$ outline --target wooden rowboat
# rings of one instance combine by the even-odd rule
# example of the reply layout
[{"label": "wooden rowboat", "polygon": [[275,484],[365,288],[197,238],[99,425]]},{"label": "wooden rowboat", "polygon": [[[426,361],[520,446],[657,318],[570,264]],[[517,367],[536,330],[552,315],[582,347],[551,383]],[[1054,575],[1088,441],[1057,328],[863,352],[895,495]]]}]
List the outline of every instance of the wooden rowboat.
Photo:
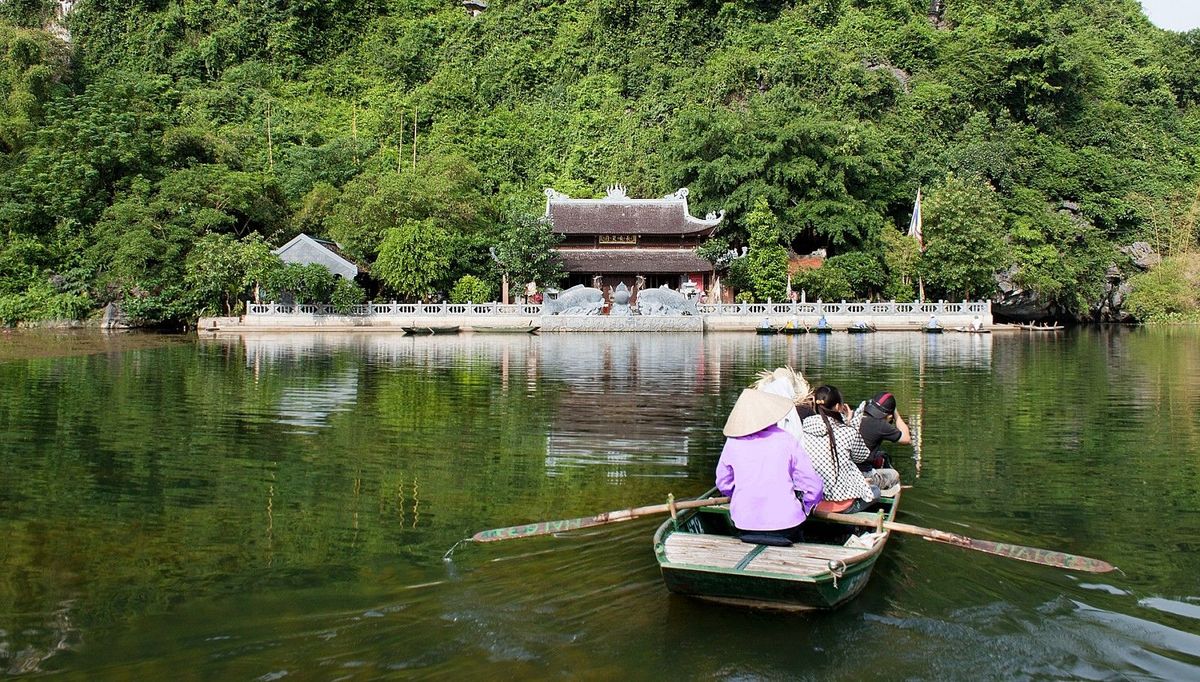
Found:
[{"label": "wooden rowboat", "polygon": [[1061,331],[1065,329],[1063,325],[1045,326],[1040,326],[1029,324],[1018,325],[1020,329],[1028,331],[1041,332]]},{"label": "wooden rowboat", "polygon": [[927,334],[942,334],[945,328],[940,326],[933,327],[923,326],[922,331]]},{"label": "wooden rowboat", "polygon": [[810,331],[817,334],[830,334],[834,331],[832,327],[813,327]]},{"label": "wooden rowboat", "polygon": [[405,334],[412,335],[447,334],[457,334],[460,330],[459,326],[433,326],[417,327],[402,327]]},{"label": "wooden rowboat", "polygon": [[796,335],[805,334],[809,331],[807,328],[800,326],[802,327],[785,327],[780,329],[779,333],[787,335]]},{"label": "wooden rowboat", "polygon": [[532,334],[537,332],[541,328],[537,326],[517,327],[481,326],[472,326],[471,329],[474,333],[489,334],[520,334],[525,333]]},{"label": "wooden rowboat", "polygon": [[851,334],[865,334],[872,333],[876,332],[876,329],[872,327],[860,327],[852,326],[847,328],[847,332]]},{"label": "wooden rowboat", "polygon": [[756,334],[761,335],[772,335],[777,334],[779,330],[773,327],[756,327]]},{"label": "wooden rowboat", "polygon": [[[738,539],[730,519],[728,504],[684,510],[663,523],[654,535],[654,549],[666,586],[671,592],[717,602],[743,606],[788,610],[834,609],[863,591],[892,531],[884,529],[875,530],[812,518],[804,523],[805,542],[783,547],[749,544]],[[881,522],[894,520],[898,507],[900,489],[898,485],[882,502],[879,513],[861,513],[854,516]],[[718,494],[714,488],[702,497]]]}]

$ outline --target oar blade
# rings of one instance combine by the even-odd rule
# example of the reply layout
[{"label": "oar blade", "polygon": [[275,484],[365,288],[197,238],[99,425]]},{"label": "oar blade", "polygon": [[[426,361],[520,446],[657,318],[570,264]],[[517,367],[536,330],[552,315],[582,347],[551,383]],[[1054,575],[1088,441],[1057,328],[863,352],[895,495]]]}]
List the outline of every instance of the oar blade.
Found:
[{"label": "oar blade", "polygon": [[582,517],[580,518],[542,522],[481,531],[472,536],[471,540],[475,542],[487,542],[544,535],[580,529],[598,524],[595,517]]},{"label": "oar blade", "polygon": [[970,538],[956,534],[940,533],[936,535],[925,535],[926,539],[953,545],[1012,559],[1069,570],[1097,573],[1105,573],[1115,570],[1114,566],[1102,560],[1051,550]]}]

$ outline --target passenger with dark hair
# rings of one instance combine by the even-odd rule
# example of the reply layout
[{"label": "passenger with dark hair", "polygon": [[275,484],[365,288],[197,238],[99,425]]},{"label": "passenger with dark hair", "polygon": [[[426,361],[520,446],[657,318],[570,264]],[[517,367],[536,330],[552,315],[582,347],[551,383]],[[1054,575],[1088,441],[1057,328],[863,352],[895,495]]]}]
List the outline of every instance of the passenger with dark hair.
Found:
[{"label": "passenger with dark hair", "polygon": [[882,392],[863,404],[852,422],[857,421],[858,430],[871,454],[868,460],[858,465],[859,469],[879,487],[886,490],[899,483],[899,474],[890,466],[890,458],[881,445],[885,440],[902,444],[911,444],[911,431],[896,408],[896,399],[891,392]]},{"label": "passenger with dark hair", "polygon": [[840,391],[834,386],[824,385],[817,388],[799,407],[804,446],[814,467],[823,479],[825,501],[818,509],[850,513],[862,511],[879,500],[880,488],[872,485],[858,468],[858,464],[868,461],[870,452],[857,429],[848,423],[852,413],[850,409],[843,401]]}]

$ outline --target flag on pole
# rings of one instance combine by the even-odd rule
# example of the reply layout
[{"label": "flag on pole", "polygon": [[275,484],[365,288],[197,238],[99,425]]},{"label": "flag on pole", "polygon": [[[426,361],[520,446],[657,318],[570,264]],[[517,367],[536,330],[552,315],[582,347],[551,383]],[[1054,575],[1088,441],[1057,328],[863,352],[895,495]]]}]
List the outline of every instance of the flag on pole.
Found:
[{"label": "flag on pole", "polygon": [[921,208],[921,191],[919,187],[918,189],[909,228],[907,235],[915,239],[918,245],[919,249],[923,252],[925,248],[923,240],[923,226]]}]

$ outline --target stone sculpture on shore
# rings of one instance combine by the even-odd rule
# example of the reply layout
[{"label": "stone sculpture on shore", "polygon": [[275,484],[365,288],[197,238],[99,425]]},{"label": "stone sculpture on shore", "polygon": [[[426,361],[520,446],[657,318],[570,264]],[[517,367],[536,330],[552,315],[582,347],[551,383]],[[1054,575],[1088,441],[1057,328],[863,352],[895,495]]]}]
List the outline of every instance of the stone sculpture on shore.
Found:
[{"label": "stone sculpture on shore", "polygon": [[638,312],[644,316],[665,316],[698,315],[696,301],[664,285],[658,288],[650,288],[639,291],[637,298],[637,304]]},{"label": "stone sculpture on shore", "polygon": [[603,292],[599,289],[587,287],[581,284],[562,291],[555,299],[547,300],[543,303],[542,311],[543,315],[599,315],[603,306],[604,300]]}]

